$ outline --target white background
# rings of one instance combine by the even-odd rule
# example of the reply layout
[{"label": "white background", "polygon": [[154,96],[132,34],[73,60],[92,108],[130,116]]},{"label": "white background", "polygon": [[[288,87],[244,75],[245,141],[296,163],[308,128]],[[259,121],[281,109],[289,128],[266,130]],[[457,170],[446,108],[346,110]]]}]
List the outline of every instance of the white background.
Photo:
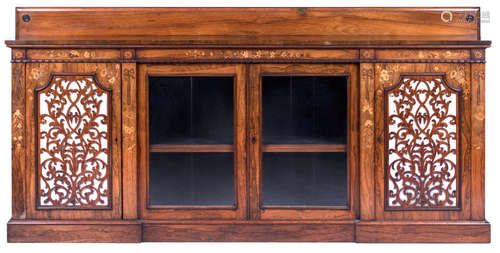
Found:
[{"label": "white background", "polygon": [[482,40],[493,40],[493,46],[487,50],[486,83],[486,219],[492,223],[492,244],[365,244],[343,243],[153,243],[131,244],[6,244],[6,224],[11,215],[11,130],[10,115],[11,109],[10,49],[0,43],[0,209],[0,252],[32,252],[37,253],[50,251],[54,253],[99,252],[151,252],[155,251],[170,252],[197,252],[201,253],[214,252],[307,252],[376,252],[417,252],[421,253],[434,252],[450,253],[461,252],[500,252],[500,238],[498,230],[500,226],[500,171],[498,167],[500,156],[500,100],[500,58],[498,46],[500,42],[499,33],[500,8],[496,7],[500,2],[495,0],[466,1],[456,0],[451,1],[435,0],[404,1],[398,0],[370,1],[292,0],[243,0],[239,1],[203,0],[154,1],[148,0],[101,0],[97,1],[85,0],[44,1],[22,0],[15,1],[7,0],[0,0],[0,41],[14,39],[15,31],[15,7],[123,7],[284,7],[419,7],[481,7],[481,11],[490,11],[490,23],[482,23]]}]

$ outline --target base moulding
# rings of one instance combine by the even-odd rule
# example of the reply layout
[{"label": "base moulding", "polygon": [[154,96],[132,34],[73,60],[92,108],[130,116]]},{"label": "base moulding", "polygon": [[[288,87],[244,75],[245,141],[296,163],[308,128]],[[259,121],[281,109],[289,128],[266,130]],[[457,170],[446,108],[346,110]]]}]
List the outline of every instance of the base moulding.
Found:
[{"label": "base moulding", "polygon": [[141,242],[142,225],[140,221],[134,220],[129,221],[125,220],[9,220],[7,227],[7,236],[8,242],[31,242],[35,243],[40,242],[77,242],[81,243],[98,242]]},{"label": "base moulding", "polygon": [[412,222],[384,221],[240,221],[177,221],[154,220],[11,220],[8,224],[8,242],[163,242],[327,242],[400,243],[435,242],[486,243],[490,242],[490,224],[485,221],[416,221]]},{"label": "base moulding", "polygon": [[489,243],[491,231],[490,224],[486,221],[437,221],[407,222],[387,221],[383,222],[377,221],[361,221],[356,224],[356,241],[367,243],[430,243],[434,242],[447,243]]}]

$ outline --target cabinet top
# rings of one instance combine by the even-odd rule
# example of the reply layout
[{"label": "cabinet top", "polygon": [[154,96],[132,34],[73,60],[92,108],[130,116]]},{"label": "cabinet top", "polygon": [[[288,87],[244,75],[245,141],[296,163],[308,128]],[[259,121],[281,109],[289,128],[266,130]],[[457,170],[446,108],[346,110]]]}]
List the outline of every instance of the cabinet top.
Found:
[{"label": "cabinet top", "polygon": [[6,42],[10,47],[63,46],[108,46],[112,47],[127,46],[145,47],[150,46],[247,46],[348,47],[378,46],[387,47],[401,47],[417,45],[450,46],[488,46],[490,42],[480,41],[480,9],[475,7],[471,8],[280,8],[40,8],[16,8],[16,40]]}]

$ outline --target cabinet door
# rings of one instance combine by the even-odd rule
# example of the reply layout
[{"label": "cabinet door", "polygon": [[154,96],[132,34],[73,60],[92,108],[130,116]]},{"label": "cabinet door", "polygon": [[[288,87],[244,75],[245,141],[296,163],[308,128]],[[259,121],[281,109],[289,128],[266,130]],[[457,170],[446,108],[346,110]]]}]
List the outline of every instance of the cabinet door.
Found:
[{"label": "cabinet door", "polygon": [[386,64],[375,64],[375,134],[376,138],[375,157],[376,216],[378,220],[464,220],[470,218],[470,195],[471,161],[470,157],[471,131],[470,64],[406,64],[388,63]]},{"label": "cabinet door", "polygon": [[245,219],[247,211],[246,174],[246,155],[246,109],[244,65],[204,64],[192,64],[190,65],[140,65],[139,70],[139,117],[141,218],[149,219]]},{"label": "cabinet door", "polygon": [[45,63],[40,64],[28,63],[26,67],[26,101],[27,143],[28,151],[27,162],[28,166],[27,179],[28,200],[27,205],[27,219],[109,219],[121,217],[121,148],[120,65],[109,63],[77,63],[71,64],[55,63],[51,64]]},{"label": "cabinet door", "polygon": [[352,64],[262,64],[252,65],[250,75],[249,112],[249,137],[251,141],[249,152],[251,183],[251,218],[256,219],[352,219],[356,217],[357,202],[356,183],[357,165],[355,157],[357,153],[358,95],[357,66]]}]

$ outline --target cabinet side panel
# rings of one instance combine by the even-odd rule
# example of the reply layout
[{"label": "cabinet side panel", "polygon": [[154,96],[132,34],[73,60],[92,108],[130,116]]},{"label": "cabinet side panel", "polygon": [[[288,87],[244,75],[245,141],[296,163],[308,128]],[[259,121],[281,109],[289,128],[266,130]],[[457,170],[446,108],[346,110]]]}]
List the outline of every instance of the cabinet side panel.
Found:
[{"label": "cabinet side panel", "polygon": [[123,165],[123,219],[137,219],[137,200],[138,196],[137,171],[137,104],[136,68],[136,63],[122,63],[122,124],[123,132],[122,139]]},{"label": "cabinet side panel", "polygon": [[26,155],[25,146],[25,97],[25,63],[13,63],[12,66],[12,142],[12,219],[24,219],[26,216],[25,197],[25,153]]},{"label": "cabinet side panel", "polygon": [[360,119],[359,146],[360,150],[359,154],[360,166],[360,218],[363,220],[371,220],[375,218],[375,209],[374,205],[375,201],[374,172],[374,88],[374,64],[370,63],[360,63],[360,74],[361,78],[360,83]]},{"label": "cabinet side panel", "polygon": [[471,154],[471,204],[471,216],[472,220],[485,220],[485,64],[471,64],[472,85],[471,90],[471,102],[472,106],[471,115],[471,143],[472,147]]}]

